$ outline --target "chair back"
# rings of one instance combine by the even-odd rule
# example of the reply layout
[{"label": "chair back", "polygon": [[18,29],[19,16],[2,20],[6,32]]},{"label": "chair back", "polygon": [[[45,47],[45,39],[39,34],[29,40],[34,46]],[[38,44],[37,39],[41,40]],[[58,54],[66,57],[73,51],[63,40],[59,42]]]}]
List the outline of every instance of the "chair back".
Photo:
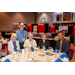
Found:
[{"label": "chair back", "polygon": [[74,53],[74,49],[70,48],[71,54],[73,58]]},{"label": "chair back", "polygon": [[6,55],[9,55],[8,46],[6,46],[5,49]]},{"label": "chair back", "polygon": [[6,44],[2,44],[2,49],[5,49],[6,46],[8,46],[8,43],[4,43]]}]

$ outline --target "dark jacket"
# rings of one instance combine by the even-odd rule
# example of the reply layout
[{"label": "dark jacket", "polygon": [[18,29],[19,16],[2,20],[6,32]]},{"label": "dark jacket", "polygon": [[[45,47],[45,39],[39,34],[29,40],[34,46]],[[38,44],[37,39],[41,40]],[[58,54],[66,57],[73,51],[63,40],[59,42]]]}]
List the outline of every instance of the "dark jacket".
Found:
[{"label": "dark jacket", "polygon": [[[61,52],[65,52],[69,58],[70,59],[72,59],[70,49],[70,41],[68,41],[68,40],[64,38],[62,42],[62,45]],[[56,45],[56,49],[59,49],[60,51],[60,40],[58,40]]]},{"label": "dark jacket", "polygon": [[[48,42],[46,39],[45,43],[45,47],[48,49],[50,46],[49,40]],[[42,50],[43,42],[41,39],[38,43],[38,47],[39,45]]]}]

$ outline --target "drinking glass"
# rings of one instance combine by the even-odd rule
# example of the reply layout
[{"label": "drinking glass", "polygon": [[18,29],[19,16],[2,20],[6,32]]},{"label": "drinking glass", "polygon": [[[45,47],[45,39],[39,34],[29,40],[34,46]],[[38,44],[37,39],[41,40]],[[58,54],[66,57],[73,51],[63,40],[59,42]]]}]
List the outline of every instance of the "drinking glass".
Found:
[{"label": "drinking glass", "polygon": [[38,46],[38,51],[41,52],[40,46]]},{"label": "drinking glass", "polygon": [[52,47],[49,47],[49,51],[51,54],[52,50]]},{"label": "drinking glass", "polygon": [[55,58],[57,58],[57,52],[55,52]]},{"label": "drinking glass", "polygon": [[34,52],[37,52],[37,47],[34,47]]},{"label": "drinking glass", "polygon": [[20,51],[19,53],[17,49],[17,54],[18,58],[17,57],[17,62],[20,62],[20,57],[21,53]]},{"label": "drinking glass", "polygon": [[28,49],[28,58],[29,58],[31,53],[31,49],[29,47]]},{"label": "drinking glass", "polygon": [[48,57],[46,61],[47,62],[52,62],[52,58],[50,57]]},{"label": "drinking glass", "polygon": [[15,62],[16,60],[14,55],[16,55],[16,52],[14,50],[12,53],[11,61]]},{"label": "drinking glass", "polygon": [[42,46],[43,50],[42,48],[42,52],[46,51],[45,50],[45,46]]}]

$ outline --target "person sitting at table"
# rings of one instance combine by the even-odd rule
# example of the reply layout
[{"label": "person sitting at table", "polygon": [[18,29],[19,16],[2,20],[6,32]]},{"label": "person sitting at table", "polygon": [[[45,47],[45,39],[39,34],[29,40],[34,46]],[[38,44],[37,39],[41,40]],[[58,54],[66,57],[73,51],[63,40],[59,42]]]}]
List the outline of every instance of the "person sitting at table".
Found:
[{"label": "person sitting at table", "polygon": [[14,32],[11,36],[11,40],[8,44],[8,49],[9,53],[12,53],[14,51],[20,50],[19,41],[15,40],[17,39],[17,36]]},{"label": "person sitting at table", "polygon": [[46,39],[46,35],[45,32],[42,36],[42,41],[41,39],[38,43],[38,47],[39,45],[41,49],[43,45],[44,46],[48,49],[50,46],[49,40],[48,42]]},{"label": "person sitting at table", "polygon": [[59,40],[58,40],[56,45],[56,49],[60,50],[63,54],[64,51],[69,58],[70,59],[72,59],[70,49],[70,42],[66,39],[64,38],[64,34],[61,32],[59,32],[58,35]]},{"label": "person sitting at table", "polygon": [[37,43],[36,42],[33,38],[33,33],[29,33],[28,35],[29,39],[26,40],[24,44],[24,50],[25,48],[29,48],[33,47],[33,48],[37,47]]}]

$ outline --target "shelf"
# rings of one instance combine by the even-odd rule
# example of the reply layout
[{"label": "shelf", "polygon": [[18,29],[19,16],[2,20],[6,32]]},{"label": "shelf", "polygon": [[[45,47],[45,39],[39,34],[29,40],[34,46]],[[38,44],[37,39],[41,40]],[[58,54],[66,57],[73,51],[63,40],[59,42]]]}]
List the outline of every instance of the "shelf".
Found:
[{"label": "shelf", "polygon": [[75,23],[75,21],[53,21],[53,23]]}]

